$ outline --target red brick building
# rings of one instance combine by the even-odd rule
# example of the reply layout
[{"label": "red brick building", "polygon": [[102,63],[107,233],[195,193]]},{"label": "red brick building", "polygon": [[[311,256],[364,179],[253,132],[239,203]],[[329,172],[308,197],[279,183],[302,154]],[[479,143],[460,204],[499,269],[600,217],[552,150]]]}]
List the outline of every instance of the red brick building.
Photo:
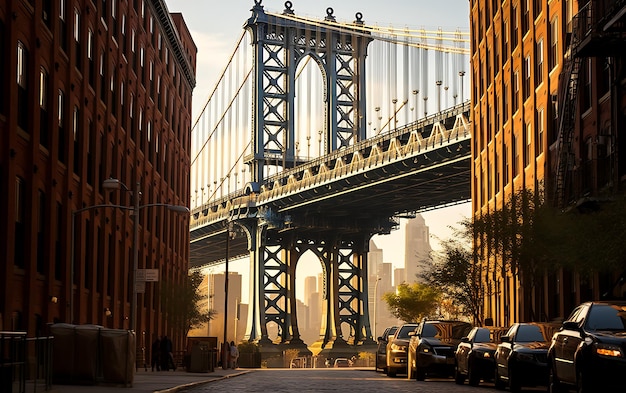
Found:
[{"label": "red brick building", "polygon": [[[159,289],[166,283],[179,283],[187,275],[189,250],[188,216],[154,204],[189,206],[191,98],[195,82],[196,48],[181,14],[170,14],[164,0],[1,0],[0,9],[0,216],[0,330],[27,331],[29,335],[42,334],[47,323],[58,322],[101,325],[122,330],[130,327],[134,246],[133,198],[139,195],[138,268],[159,269],[159,282],[145,283],[145,292],[138,286],[136,325],[139,345],[162,333],[182,339],[163,313]],[[111,177],[123,182],[129,190],[103,189],[103,181]]]},{"label": "red brick building", "polygon": [[[620,134],[626,125],[626,71],[624,59],[626,17],[626,2],[622,0],[528,0],[484,1],[470,0],[472,67],[472,133],[473,139],[472,200],[474,217],[481,217],[502,209],[513,194],[529,190],[545,196],[547,201],[563,209],[575,207],[587,198],[623,195],[626,182],[626,138]],[[583,281],[578,273],[561,270],[546,276],[532,287],[506,266],[505,258],[499,255],[484,258],[480,261],[484,276],[485,299],[484,315],[498,325],[507,326],[516,321],[547,320],[564,316],[579,302],[598,298],[607,291],[624,296],[612,285],[622,272],[594,276]]]}]

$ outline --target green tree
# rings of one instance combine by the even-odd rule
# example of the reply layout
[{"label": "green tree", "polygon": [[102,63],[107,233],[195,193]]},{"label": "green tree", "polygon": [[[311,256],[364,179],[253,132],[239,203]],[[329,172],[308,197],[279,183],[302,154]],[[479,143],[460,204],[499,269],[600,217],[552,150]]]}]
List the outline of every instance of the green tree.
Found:
[{"label": "green tree", "polygon": [[383,299],[387,304],[389,310],[395,317],[408,323],[413,322],[417,322],[431,314],[435,311],[438,305],[441,295],[440,291],[428,285],[417,283],[409,284],[403,283],[396,287],[396,292],[388,292],[383,295]]},{"label": "green tree", "polygon": [[479,265],[475,263],[476,256],[472,247],[472,229],[470,221],[464,221],[462,229],[455,230],[456,236],[441,243],[442,249],[431,254],[431,269],[423,276],[432,286],[440,289],[451,305],[468,315],[471,315],[477,324],[482,324],[482,307],[484,299],[484,292],[481,277],[481,270]]},{"label": "green tree", "polygon": [[181,285],[165,281],[162,286],[161,295],[161,302],[163,310],[166,319],[169,324],[178,328],[184,333],[185,338],[191,329],[198,327],[214,318],[215,314],[215,310],[204,310],[200,304],[204,300],[198,289],[203,280],[203,276],[197,271],[186,276]]}]

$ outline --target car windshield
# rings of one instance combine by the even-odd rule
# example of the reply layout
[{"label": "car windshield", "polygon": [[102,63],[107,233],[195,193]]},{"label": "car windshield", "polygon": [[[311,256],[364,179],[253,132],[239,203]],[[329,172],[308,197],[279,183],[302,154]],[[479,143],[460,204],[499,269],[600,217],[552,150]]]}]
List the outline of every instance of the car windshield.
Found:
[{"label": "car windshield", "polygon": [[586,328],[590,330],[600,330],[623,331],[625,330],[626,322],[626,307],[614,305],[593,305],[590,311],[586,324]]},{"label": "car windshield", "polygon": [[416,326],[417,325],[403,325],[397,333],[396,338],[407,338],[409,337],[409,333],[415,330]]},{"label": "car windshield", "polygon": [[474,342],[479,343],[486,343],[491,342],[490,331],[487,329],[482,328],[477,330],[474,338]]},{"label": "car windshield", "polygon": [[535,325],[519,325],[516,336],[514,341],[521,342],[529,342],[542,341],[546,341],[544,336],[539,326]]},{"label": "car windshield", "polygon": [[463,322],[438,322],[434,323],[426,323],[423,328],[422,335],[424,337],[432,337],[442,339],[460,339],[466,336],[471,329],[471,324]]}]

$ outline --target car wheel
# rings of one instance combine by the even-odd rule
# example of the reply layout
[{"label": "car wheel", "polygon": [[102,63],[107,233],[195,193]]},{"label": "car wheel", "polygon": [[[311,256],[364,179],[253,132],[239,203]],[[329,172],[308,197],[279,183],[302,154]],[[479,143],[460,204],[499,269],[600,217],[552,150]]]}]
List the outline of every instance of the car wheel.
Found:
[{"label": "car wheel", "polygon": [[551,393],[563,393],[567,391],[558,379],[558,378],[554,372],[554,369],[552,365],[549,368],[549,377],[548,392]]},{"label": "car wheel", "polygon": [[521,391],[521,385],[518,377],[516,377],[513,371],[513,367],[510,363],[508,366],[508,380],[509,388],[512,393],[517,393]]},{"label": "car wheel", "polygon": [[468,368],[467,372],[468,384],[471,386],[478,386],[480,382],[480,375],[476,369],[475,371],[475,367],[472,361],[468,361]]},{"label": "car wheel", "polygon": [[424,369],[423,368],[419,368],[416,363],[415,375],[415,379],[418,381],[424,381],[425,379],[426,373]]},{"label": "car wheel", "polygon": [[499,390],[503,390],[505,389],[505,385],[503,381],[500,378],[498,369],[498,365],[496,364],[495,368],[494,377],[494,384],[495,388]]},{"label": "car wheel", "polygon": [[455,379],[455,383],[459,385],[463,385],[465,380],[465,375],[464,375],[459,371],[458,366],[455,366],[455,373],[454,375]]},{"label": "car wheel", "polygon": [[593,387],[591,385],[588,377],[586,374],[579,370],[577,373],[577,381],[576,392],[579,393],[589,393],[593,391]]}]

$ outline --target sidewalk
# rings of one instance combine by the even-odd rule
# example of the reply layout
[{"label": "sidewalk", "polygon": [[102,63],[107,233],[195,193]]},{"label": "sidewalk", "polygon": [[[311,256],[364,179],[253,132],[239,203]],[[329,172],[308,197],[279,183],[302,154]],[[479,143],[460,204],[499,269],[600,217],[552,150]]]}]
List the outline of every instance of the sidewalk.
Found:
[{"label": "sidewalk", "polygon": [[237,376],[249,372],[247,369],[230,369],[224,370],[220,368],[216,368],[214,372],[200,373],[192,373],[184,371],[168,371],[158,372],[144,371],[143,369],[137,370],[132,387],[97,385],[53,385],[51,393],[151,393],[155,392],[164,393],[173,393],[177,392],[181,389],[210,382],[216,380]]}]

